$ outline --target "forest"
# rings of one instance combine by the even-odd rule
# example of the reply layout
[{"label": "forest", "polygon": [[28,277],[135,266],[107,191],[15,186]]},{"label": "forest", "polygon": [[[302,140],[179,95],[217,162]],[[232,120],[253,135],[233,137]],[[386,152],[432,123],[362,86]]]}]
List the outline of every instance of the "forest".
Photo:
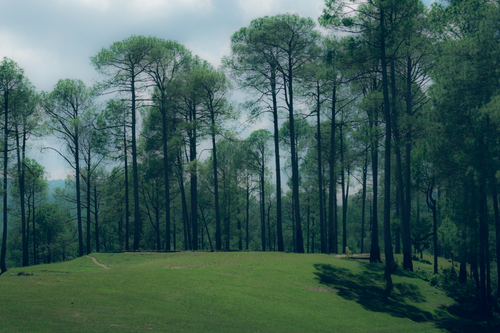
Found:
[{"label": "forest", "polygon": [[[482,310],[492,313],[500,296],[500,222],[497,187],[500,175],[500,0],[443,1],[426,8],[420,0],[326,0],[322,16],[312,19],[289,13],[258,18],[232,34],[229,53],[218,69],[176,41],[138,35],[116,42],[90,57],[97,83],[88,87],[79,79],[61,79],[50,92],[38,92],[14,60],[5,57],[0,64],[0,133],[2,201],[0,270],[73,259],[94,252],[151,251],[269,251],[354,255],[368,252],[370,262],[384,262],[386,286],[392,287],[391,275],[399,268],[411,271],[424,252],[433,255],[434,274],[439,273],[438,256],[458,263],[457,282],[472,286]],[[64,185],[50,192],[45,169],[28,154],[35,147],[43,152],[52,151],[60,155],[71,172]],[[57,145],[38,147],[35,143],[50,137]],[[403,254],[403,263],[396,262],[393,254]],[[235,98],[245,92],[246,99]]]}]

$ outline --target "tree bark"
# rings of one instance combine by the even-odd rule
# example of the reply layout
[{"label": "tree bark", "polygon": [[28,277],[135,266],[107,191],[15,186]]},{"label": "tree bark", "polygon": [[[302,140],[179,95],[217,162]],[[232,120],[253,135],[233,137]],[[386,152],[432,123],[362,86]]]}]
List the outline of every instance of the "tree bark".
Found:
[{"label": "tree bark", "polygon": [[[166,240],[166,246],[165,250],[170,252],[171,246],[171,220],[170,197],[169,167],[168,159],[168,155],[167,116],[166,111],[167,113],[165,102],[163,97],[162,100],[161,106],[162,128],[162,134],[163,154],[164,184],[165,200],[165,204]],[[193,239],[194,249],[197,249],[197,245]],[[164,94],[164,92],[161,93]]]},{"label": "tree bark", "polygon": [[[497,263],[500,261],[500,219],[498,205],[497,191],[497,187],[496,184],[493,184],[493,194],[492,196],[494,212],[495,223],[496,239],[496,247],[497,269],[497,276],[500,277],[500,264]],[[500,297],[500,278],[498,278],[497,281],[498,285],[497,286],[497,297]]]},{"label": "tree bark", "polygon": [[135,76],[132,70],[131,94],[132,92],[132,110],[131,108],[132,116],[132,152],[133,174],[133,185],[134,207],[134,241],[133,248],[136,252],[139,248],[139,244],[141,236],[141,227],[140,212],[139,193],[138,170],[137,154],[136,131],[136,105],[135,82]]},{"label": "tree bark", "polygon": [[391,167],[391,113],[389,101],[387,70],[386,48],[385,41],[386,36],[385,25],[385,16],[383,6],[380,9],[380,26],[381,32],[380,36],[381,44],[381,60],[382,80],[383,92],[384,108],[386,127],[385,153],[384,184],[384,236],[386,267],[384,275],[387,283],[387,289],[392,290],[393,285],[391,276],[393,268],[393,254],[390,224],[390,207]]},{"label": "tree bark", "polygon": [[8,121],[9,109],[9,95],[8,90],[4,95],[4,157],[3,180],[3,222],[3,231],[2,246],[0,256],[0,274],[1,274],[7,271],[6,264],[6,251],[8,226],[8,199],[7,185],[8,171],[8,147],[9,125]]},{"label": "tree bark", "polygon": [[366,183],[367,179],[368,157],[368,147],[366,147],[365,154],[365,159],[363,167],[362,192],[362,208],[361,239],[361,253],[364,253],[364,249],[365,227],[365,218],[366,196]]},{"label": "tree bark", "polygon": [[[191,218],[193,222],[193,228],[197,229],[198,223],[198,213],[197,209],[198,205],[197,168],[197,148],[196,150],[197,141],[196,120],[197,122],[196,113],[196,107],[194,104],[190,113],[190,121],[193,126],[191,131],[190,142],[190,159],[191,165],[190,181],[191,197]],[[193,242],[197,241],[193,238]]]},{"label": "tree bark", "polygon": [[[381,262],[379,242],[378,227],[378,133],[373,134],[373,129],[378,127],[377,111],[375,107],[372,111],[372,114],[370,122],[370,126],[372,134],[371,155],[372,153],[372,171],[373,195],[372,202],[371,236],[370,263]],[[376,86],[376,82],[374,82],[374,91]]]},{"label": "tree bark", "polygon": [[[281,179],[280,156],[279,144],[278,113],[277,101],[276,80],[276,71],[273,66],[271,69],[271,88],[273,104],[273,115],[274,135],[275,153],[276,175],[276,193],[277,215],[277,229],[278,247],[278,251],[283,252],[284,248],[282,225],[282,207],[281,184]],[[248,251],[248,245],[247,248]]]},{"label": "tree bark", "polygon": [[129,239],[130,235],[129,230],[129,219],[130,215],[129,198],[129,190],[128,169],[127,146],[126,131],[126,127],[124,124],[124,161],[125,183],[125,237],[125,247],[126,251],[129,251]]},{"label": "tree bark", "polygon": [[321,249],[321,253],[328,253],[327,235],[326,226],[324,215],[323,186],[322,156],[321,141],[321,130],[320,107],[320,87],[317,81],[316,92],[317,101],[316,105],[317,127],[317,152],[318,162],[317,166],[318,170],[318,178],[319,200],[320,217]]},{"label": "tree bark", "polygon": [[213,153],[213,168],[214,182],[215,204],[216,226],[216,251],[222,251],[221,225],[219,205],[218,179],[217,166],[217,161],[215,129],[215,116],[213,110],[211,112],[211,122],[212,126],[211,133],[212,137]]},{"label": "tree bark", "polygon": [[336,84],[334,83],[332,94],[331,124],[330,135],[330,152],[329,167],[330,165],[329,176],[330,180],[329,187],[329,212],[328,216],[329,222],[329,253],[338,253],[337,236],[337,229],[336,208],[337,204],[336,191],[336,182],[337,184],[335,173],[335,143],[336,111]]}]

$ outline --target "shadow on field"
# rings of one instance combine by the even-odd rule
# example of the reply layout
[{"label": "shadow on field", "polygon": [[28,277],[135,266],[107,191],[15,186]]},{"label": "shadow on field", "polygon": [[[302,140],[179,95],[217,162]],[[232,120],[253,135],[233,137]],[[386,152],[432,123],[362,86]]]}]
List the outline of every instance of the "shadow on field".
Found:
[{"label": "shadow on field", "polygon": [[[367,310],[377,312],[384,312],[396,317],[408,318],[416,322],[433,322],[438,328],[453,332],[495,332],[495,328],[488,322],[473,321],[457,313],[458,305],[438,308],[434,315],[407,302],[418,303],[427,301],[416,285],[405,283],[395,283],[392,291],[388,294],[385,287],[386,285],[383,276],[384,266],[362,263],[363,271],[359,274],[355,274],[348,269],[325,264],[315,264],[317,280],[322,284],[338,290],[337,294],[345,299],[357,302]],[[406,272],[399,270],[394,274],[408,276]]]},{"label": "shadow on field", "polygon": [[346,299],[355,301],[360,304],[366,309],[371,311],[388,313],[393,316],[404,318],[408,318],[416,322],[424,322],[433,320],[432,314],[407,303],[407,301],[417,302],[425,302],[424,298],[415,285],[404,283],[394,284],[394,290],[388,295],[385,289],[385,283],[383,279],[383,274],[380,274],[379,268],[373,265],[364,265],[365,270],[360,274],[353,274],[349,269],[323,264],[317,264],[313,266],[317,269],[316,274],[320,283],[338,290],[338,295]]}]

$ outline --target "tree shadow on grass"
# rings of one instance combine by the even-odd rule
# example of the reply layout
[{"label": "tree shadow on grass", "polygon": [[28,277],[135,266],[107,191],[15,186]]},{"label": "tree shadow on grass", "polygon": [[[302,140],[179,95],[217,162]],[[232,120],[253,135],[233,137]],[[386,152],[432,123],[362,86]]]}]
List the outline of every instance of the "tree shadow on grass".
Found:
[{"label": "tree shadow on grass", "polygon": [[[427,301],[416,285],[408,283],[395,283],[392,292],[387,292],[383,274],[384,266],[362,263],[363,271],[359,274],[355,274],[348,269],[325,264],[315,264],[317,280],[322,284],[338,290],[337,294],[345,299],[354,301],[363,306],[366,310],[387,313],[395,317],[408,318],[416,322],[433,322],[438,328],[453,332],[495,332],[495,328],[487,323],[468,320],[456,315],[454,306],[438,308],[434,314],[419,308],[411,303],[422,303]],[[398,270],[395,275],[409,276],[413,274]]]},{"label": "tree shadow on grass", "polygon": [[398,283],[394,284],[394,288],[389,294],[386,290],[383,275],[378,272],[379,269],[370,265],[365,266],[366,269],[360,274],[353,274],[349,269],[323,264],[315,264],[314,266],[317,270],[315,274],[320,283],[338,290],[338,295],[349,300],[355,301],[368,310],[376,312],[384,312],[396,317],[409,318],[416,322],[425,322],[434,320],[431,313],[424,311],[413,305],[406,302],[410,301],[416,303],[421,302],[425,302],[425,299],[416,286],[408,283]]}]

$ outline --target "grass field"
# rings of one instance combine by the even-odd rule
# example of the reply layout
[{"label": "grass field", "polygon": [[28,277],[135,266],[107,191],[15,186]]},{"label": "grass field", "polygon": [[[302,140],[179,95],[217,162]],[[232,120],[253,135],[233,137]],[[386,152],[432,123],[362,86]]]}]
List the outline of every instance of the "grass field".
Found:
[{"label": "grass field", "polygon": [[[387,296],[383,279],[383,266],[353,259],[339,258],[330,255],[250,252],[211,253],[199,252],[147,253],[91,254],[104,268],[86,256],[73,261],[22,268],[12,268],[0,277],[0,332],[112,332],[116,331],[213,332],[460,332],[470,332],[471,323],[449,314],[446,308],[455,302],[439,290],[410,273],[399,273],[394,276],[395,289]],[[433,266],[420,262],[414,262],[422,270],[431,270]],[[474,331],[487,331],[486,325],[474,323]]]}]

